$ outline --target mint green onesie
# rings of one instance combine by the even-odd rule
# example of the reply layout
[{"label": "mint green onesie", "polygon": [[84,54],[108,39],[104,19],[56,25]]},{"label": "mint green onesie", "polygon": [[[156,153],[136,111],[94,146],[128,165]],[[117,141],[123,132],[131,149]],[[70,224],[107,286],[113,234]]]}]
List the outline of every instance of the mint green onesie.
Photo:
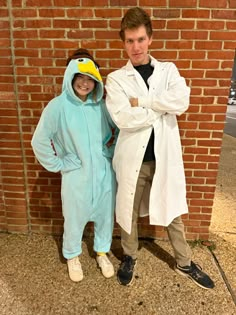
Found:
[{"label": "mint green onesie", "polygon": [[[84,228],[88,222],[94,222],[94,252],[108,252],[111,246],[113,229],[116,186],[116,182],[112,164],[114,145],[107,145],[112,136],[112,131],[115,127],[107,111],[103,98],[103,83],[98,69],[90,59],[84,58],[71,60],[67,67],[64,76],[62,93],[50,101],[43,111],[31,142],[36,158],[44,168],[51,172],[60,172],[62,177],[61,192],[62,206],[64,221],[63,246],[62,252],[65,258],[69,259],[81,254],[82,250],[81,245]],[[72,87],[72,80],[76,73],[90,75],[96,82],[96,94],[89,93],[86,101],[82,102],[75,94]],[[115,138],[118,133],[115,128]]]}]

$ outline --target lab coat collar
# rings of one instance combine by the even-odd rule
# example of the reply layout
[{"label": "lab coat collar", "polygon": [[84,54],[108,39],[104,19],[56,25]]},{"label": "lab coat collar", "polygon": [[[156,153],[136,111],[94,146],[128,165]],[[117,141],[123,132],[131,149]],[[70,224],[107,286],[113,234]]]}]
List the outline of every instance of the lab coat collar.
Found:
[{"label": "lab coat collar", "polygon": [[[136,75],[134,73],[134,67],[131,62],[129,59],[125,67],[127,77],[128,76]],[[160,62],[155,59],[155,58],[150,55],[149,54],[149,58],[151,59],[151,64],[154,68],[156,72],[157,71],[160,69]]]}]

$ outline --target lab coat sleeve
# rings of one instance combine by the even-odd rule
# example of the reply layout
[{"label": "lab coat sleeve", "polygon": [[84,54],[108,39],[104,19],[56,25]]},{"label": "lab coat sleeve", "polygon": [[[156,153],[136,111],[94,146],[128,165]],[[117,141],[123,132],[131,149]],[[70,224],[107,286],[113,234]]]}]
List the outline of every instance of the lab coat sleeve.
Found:
[{"label": "lab coat sleeve", "polygon": [[185,78],[181,77],[176,67],[173,63],[170,63],[170,66],[168,74],[168,79],[167,88],[161,91],[160,94],[154,95],[147,97],[138,97],[138,107],[149,108],[155,111],[163,111],[170,114],[180,115],[187,110],[189,106],[190,88],[186,85]]},{"label": "lab coat sleeve", "polygon": [[148,127],[154,124],[157,119],[161,116],[161,113],[154,111],[150,108],[136,107],[131,107],[129,100],[129,96],[125,94],[124,90],[121,86],[116,78],[108,75],[106,83],[106,93],[107,91],[106,100],[106,104],[109,114],[110,112],[111,117],[120,130],[125,130],[131,132]]},{"label": "lab coat sleeve", "polygon": [[32,138],[31,143],[34,153],[37,159],[42,166],[49,171],[57,173],[58,172],[68,172],[77,169],[81,167],[81,162],[75,154],[71,153],[65,153],[63,157],[59,157],[56,152],[53,143],[53,139],[56,133],[57,129],[57,124],[59,115],[58,111],[54,110],[54,112],[50,107],[50,103],[44,110],[41,116]]},{"label": "lab coat sleeve", "polygon": [[117,126],[111,118],[110,114],[109,113],[106,105],[105,104],[104,102],[104,106],[103,108],[106,118],[107,119],[110,126],[114,131],[114,135],[115,134],[117,135],[119,132],[119,130]]}]

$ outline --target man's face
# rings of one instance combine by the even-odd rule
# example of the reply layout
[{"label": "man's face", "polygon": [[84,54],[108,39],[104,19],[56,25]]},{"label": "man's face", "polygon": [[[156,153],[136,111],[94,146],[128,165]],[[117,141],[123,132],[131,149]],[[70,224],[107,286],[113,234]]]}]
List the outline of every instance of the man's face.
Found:
[{"label": "man's face", "polygon": [[145,26],[141,26],[135,29],[129,29],[125,30],[124,35],[125,33],[124,47],[132,64],[135,66],[146,64],[149,62],[148,51],[148,49],[152,42],[152,37],[149,38],[146,31]]}]

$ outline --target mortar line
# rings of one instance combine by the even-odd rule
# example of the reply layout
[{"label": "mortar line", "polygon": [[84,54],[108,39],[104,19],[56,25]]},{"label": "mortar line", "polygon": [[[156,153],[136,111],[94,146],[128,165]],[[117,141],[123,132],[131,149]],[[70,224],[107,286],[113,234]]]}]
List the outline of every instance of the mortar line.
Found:
[{"label": "mortar line", "polygon": [[12,63],[14,87],[15,100],[16,104],[17,116],[18,125],[20,140],[20,144],[22,155],[23,170],[24,178],[23,180],[24,184],[26,200],[26,208],[28,227],[27,226],[28,232],[31,232],[30,209],[29,211],[29,195],[27,181],[26,182],[27,174],[26,159],[23,142],[23,138],[22,125],[20,117],[20,105],[18,95],[18,88],[16,80],[16,76],[15,57],[14,49],[13,36],[13,25],[12,6],[12,2],[11,0],[7,0],[8,11],[10,26],[10,46]]}]

